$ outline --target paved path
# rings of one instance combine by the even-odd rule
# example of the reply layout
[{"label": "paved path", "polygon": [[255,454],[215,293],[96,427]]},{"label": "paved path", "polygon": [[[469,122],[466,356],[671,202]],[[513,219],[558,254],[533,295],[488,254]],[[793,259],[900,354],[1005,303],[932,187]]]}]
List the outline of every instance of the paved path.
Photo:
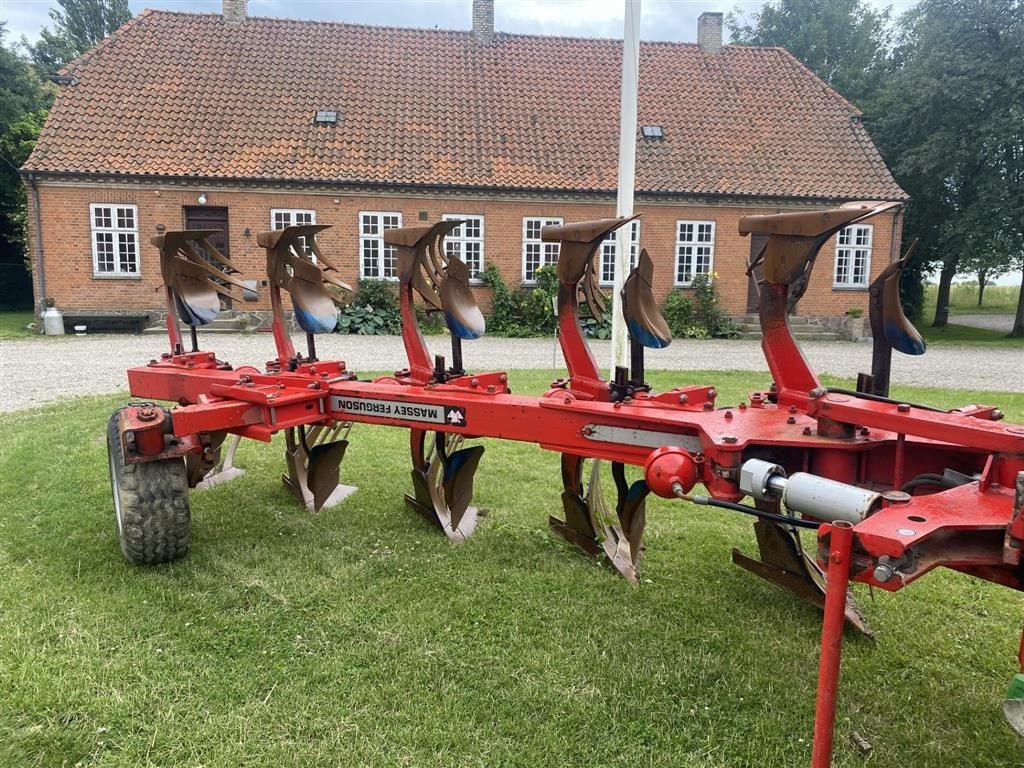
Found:
[{"label": "paved path", "polygon": [[950,324],[958,325],[990,330],[1003,331],[1008,333],[1013,329],[1014,315],[1010,314],[966,314],[964,315],[950,315],[949,320]]},{"label": "paved path", "polygon": [[[125,368],[146,363],[166,349],[163,336],[92,335],[0,341],[0,411],[18,410],[66,398],[126,390]],[[893,355],[893,383],[984,390],[1024,391],[1024,349],[1006,349],[944,346],[931,348],[922,358]],[[677,340],[667,349],[648,352],[649,369],[766,371],[759,342],[736,340],[695,341]],[[562,367],[562,360],[553,340],[485,338],[465,344],[467,363],[474,369],[545,369]],[[329,336],[318,338],[318,352],[323,359],[344,359],[354,371],[397,370],[406,364],[400,337]],[[848,377],[870,368],[870,345],[845,342],[803,342],[804,353],[819,372]],[[232,363],[260,366],[271,356],[272,340],[267,333],[210,335],[205,345]],[[447,337],[428,337],[428,345],[442,355],[448,352]],[[593,351],[599,361],[609,359],[609,342],[594,342]]]}]

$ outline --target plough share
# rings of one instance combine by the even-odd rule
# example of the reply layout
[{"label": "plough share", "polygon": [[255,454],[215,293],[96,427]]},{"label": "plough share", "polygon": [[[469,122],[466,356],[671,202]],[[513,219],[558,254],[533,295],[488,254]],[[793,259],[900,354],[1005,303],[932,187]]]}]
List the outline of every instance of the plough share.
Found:
[{"label": "plough share", "polygon": [[[853,390],[824,387],[791,335],[787,317],[804,288],[819,249],[838,229],[895,207],[868,201],[827,210],[748,216],[740,220],[740,233],[767,235],[766,244],[748,266],[760,289],[760,323],[771,386],[734,407],[717,406],[715,387],[689,384],[657,394],[644,380],[644,349],[665,347],[672,337],[651,292],[652,258],[643,250],[623,289],[623,308],[631,342],[630,365],[603,379],[578,323],[581,295],[596,316],[604,305],[593,260],[603,238],[632,219],[620,218],[545,227],[541,237],[561,244],[557,267],[559,340],[568,373],[540,397],[514,395],[504,371],[470,373],[464,369],[462,343],[482,336],[486,324],[469,288],[469,268],[445,248],[445,236],[461,222],[388,230],[384,240],[396,253],[407,368],[371,381],[361,380],[340,361],[318,360],[314,337],[334,330],[339,292],[347,289],[315,240],[325,226],[295,226],[257,236],[266,253],[276,355],[261,368],[231,365],[199,347],[196,328],[215,319],[221,295],[229,295],[239,269],[209,244],[209,231],[170,232],[155,238],[165,283],[170,351],[127,374],[132,396],[178,404],[171,410],[145,401],[115,411],[108,430],[111,480],[122,552],[133,563],[167,562],[185,554],[189,535],[188,487],[205,487],[241,474],[232,457],[241,437],[268,442],[276,432],[286,432],[286,487],[312,512],[338,503],[355,489],[339,484],[339,470],[353,422],[409,429],[412,485],[405,503],[457,542],[472,534],[478,518],[472,503],[473,479],[485,448],[469,441],[482,437],[531,442],[561,455],[562,511],[549,522],[558,536],[635,582],[640,562],[649,493],[753,515],[759,557],[733,551],[734,562],[824,609],[812,768],[830,766],[843,627],[871,633],[847,592],[850,580],[895,592],[940,565],[1021,591],[1024,526],[1024,427],[1004,423],[998,408],[974,405],[948,411],[888,398],[891,350],[920,355],[925,344],[901,311],[898,290],[905,258],[888,267],[871,287],[872,367]],[[417,324],[416,299],[442,314],[450,332],[451,358],[431,357]],[[1012,725],[1024,734],[1024,677],[1018,676],[1003,707]],[[306,351],[295,351],[286,322],[283,293],[290,295],[295,321],[306,335]],[[803,528],[817,535],[815,555],[806,555],[798,536]],[[602,486],[603,462],[610,463],[611,497]],[[191,330],[188,350],[178,326],[182,320]]]}]

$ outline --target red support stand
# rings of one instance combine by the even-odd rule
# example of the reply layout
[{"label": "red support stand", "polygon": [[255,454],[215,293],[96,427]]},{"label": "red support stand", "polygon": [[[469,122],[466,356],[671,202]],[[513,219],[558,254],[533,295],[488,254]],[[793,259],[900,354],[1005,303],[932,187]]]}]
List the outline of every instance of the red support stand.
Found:
[{"label": "red support stand", "polygon": [[819,667],[819,672],[811,768],[827,768],[831,765],[843,636],[853,539],[853,526],[844,520],[833,523],[830,537],[825,604]]}]

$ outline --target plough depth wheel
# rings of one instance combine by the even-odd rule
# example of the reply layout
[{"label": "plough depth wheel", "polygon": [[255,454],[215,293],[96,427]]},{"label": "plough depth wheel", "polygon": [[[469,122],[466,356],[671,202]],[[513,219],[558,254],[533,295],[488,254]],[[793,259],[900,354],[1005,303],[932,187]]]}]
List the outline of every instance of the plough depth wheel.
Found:
[{"label": "plough depth wheel", "polygon": [[108,459],[118,537],[124,557],[133,564],[154,564],[174,561],[184,556],[189,547],[191,522],[186,465],[181,457],[141,463],[125,463],[119,428],[119,409],[113,413],[108,423],[107,434]]}]

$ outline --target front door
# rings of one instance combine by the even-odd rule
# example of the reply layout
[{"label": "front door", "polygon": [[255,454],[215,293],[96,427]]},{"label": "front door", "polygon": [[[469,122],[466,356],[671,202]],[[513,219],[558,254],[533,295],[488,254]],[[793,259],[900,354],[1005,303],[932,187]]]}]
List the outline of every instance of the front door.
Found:
[{"label": "front door", "polygon": [[[757,314],[759,309],[759,292],[758,283],[763,278],[763,274],[761,266],[757,266],[751,273],[748,279],[748,288],[746,312],[749,314]],[[751,237],[750,253],[748,263],[756,256],[767,241],[767,235],[759,234],[753,234]]]},{"label": "front door", "polygon": [[[227,207],[192,206],[183,209],[185,229],[218,230],[219,233],[209,236],[209,242],[226,257],[230,258],[229,245],[229,220]],[[231,300],[221,296],[223,309],[231,309]],[[220,269],[222,266],[207,257],[207,261]]]}]

